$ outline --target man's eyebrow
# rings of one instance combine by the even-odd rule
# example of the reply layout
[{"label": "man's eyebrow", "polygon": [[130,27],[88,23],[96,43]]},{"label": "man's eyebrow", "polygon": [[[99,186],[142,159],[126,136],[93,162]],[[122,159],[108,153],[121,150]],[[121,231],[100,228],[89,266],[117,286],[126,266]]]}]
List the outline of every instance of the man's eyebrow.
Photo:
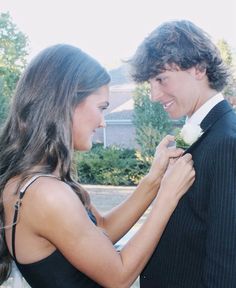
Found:
[{"label": "man's eyebrow", "polygon": [[105,102],[101,102],[100,104],[106,106],[104,107],[108,107],[109,106],[109,102],[107,101],[103,101]]}]

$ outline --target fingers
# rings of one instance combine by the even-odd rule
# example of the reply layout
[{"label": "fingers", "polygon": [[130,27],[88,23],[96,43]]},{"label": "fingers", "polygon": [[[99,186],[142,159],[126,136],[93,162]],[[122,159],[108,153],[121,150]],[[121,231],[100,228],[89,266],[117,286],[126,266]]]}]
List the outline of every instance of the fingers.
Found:
[{"label": "fingers", "polygon": [[183,155],[184,151],[184,150],[179,148],[171,147],[172,148],[168,148],[168,157],[171,158],[177,158]]},{"label": "fingers", "polygon": [[192,155],[188,153],[189,154],[186,154],[177,160],[175,164],[172,166],[176,166],[175,167],[173,171],[176,177],[178,174],[178,177],[174,179],[178,180],[175,185],[176,189],[178,195],[181,196],[191,187],[195,179],[195,171],[193,165],[194,163],[192,159]]},{"label": "fingers", "polygon": [[192,159],[192,155],[188,153],[183,156],[177,159],[179,160],[175,161],[172,161],[172,166],[175,166],[176,172],[177,170],[179,174],[180,170],[183,177],[184,173],[186,177],[190,180],[195,177],[195,173],[194,166],[193,168],[194,163]]},{"label": "fingers", "polygon": [[191,161],[192,159],[192,155],[188,153],[186,154],[184,154],[181,158],[187,162]]},{"label": "fingers", "polygon": [[[157,169],[160,171],[165,172],[169,164],[174,165],[176,161],[176,159],[180,158],[183,155],[184,151],[183,149],[172,147],[168,147],[170,146],[169,144],[174,141],[175,137],[171,135],[166,135],[162,140],[157,147],[156,150],[152,164],[150,172],[153,170]],[[187,153],[181,161],[185,161],[186,162],[190,161],[191,157],[191,155]]]},{"label": "fingers", "polygon": [[171,158],[169,162],[169,166],[173,165],[177,160],[177,158]]},{"label": "fingers", "polygon": [[167,147],[171,142],[175,141],[175,137],[171,135],[166,135],[161,141],[158,146],[160,148],[164,148],[164,147],[168,148]]},{"label": "fingers", "polygon": [[177,159],[178,158],[171,158],[169,162],[170,163],[162,179],[161,184],[161,196],[164,190],[164,194],[165,193],[163,197],[170,197],[171,201],[173,200],[178,202],[181,197],[185,194],[195,181],[195,171],[193,165],[194,163],[192,159],[192,155],[188,153],[183,156]]},{"label": "fingers", "polygon": [[181,157],[176,161],[175,165],[179,167],[182,171],[184,173],[188,173],[188,174],[192,172],[190,171],[194,171],[193,165],[194,163],[192,159],[192,155],[190,154],[185,154],[185,155]]},{"label": "fingers", "polygon": [[156,153],[158,153],[162,151],[164,151],[169,154],[167,155],[169,158],[173,158],[180,157],[184,152],[184,150],[179,148],[174,147],[176,146],[171,145],[171,141],[172,142],[174,143],[175,139],[175,137],[171,135],[166,135],[159,144],[156,148]]}]

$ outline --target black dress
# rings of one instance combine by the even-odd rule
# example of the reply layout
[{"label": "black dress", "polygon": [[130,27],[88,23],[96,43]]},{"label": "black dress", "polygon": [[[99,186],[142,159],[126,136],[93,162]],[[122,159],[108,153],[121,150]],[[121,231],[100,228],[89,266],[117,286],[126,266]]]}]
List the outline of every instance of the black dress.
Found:
[{"label": "black dress", "polygon": [[[77,269],[61,254],[59,250],[55,250],[52,254],[41,260],[33,263],[27,264],[22,264],[18,262],[15,253],[15,239],[16,225],[13,224],[12,233],[12,247],[13,259],[22,275],[28,283],[32,288],[83,288],[98,288],[102,287]],[[28,187],[39,177],[55,177],[52,175],[44,175],[40,174],[32,177],[20,191],[20,200],[22,199]],[[20,201],[15,204],[15,211],[13,223],[16,223]],[[96,219],[91,211],[87,211],[89,216],[92,221],[96,224]]]}]

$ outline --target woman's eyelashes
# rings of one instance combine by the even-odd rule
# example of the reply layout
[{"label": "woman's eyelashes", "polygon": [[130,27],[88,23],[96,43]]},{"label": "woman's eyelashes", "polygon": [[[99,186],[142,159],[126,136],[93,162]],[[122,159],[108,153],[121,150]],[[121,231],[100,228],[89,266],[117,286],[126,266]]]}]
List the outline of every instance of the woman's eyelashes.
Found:
[{"label": "woman's eyelashes", "polygon": [[107,101],[105,104],[99,106],[99,109],[102,111],[106,110],[108,108],[109,104]]}]

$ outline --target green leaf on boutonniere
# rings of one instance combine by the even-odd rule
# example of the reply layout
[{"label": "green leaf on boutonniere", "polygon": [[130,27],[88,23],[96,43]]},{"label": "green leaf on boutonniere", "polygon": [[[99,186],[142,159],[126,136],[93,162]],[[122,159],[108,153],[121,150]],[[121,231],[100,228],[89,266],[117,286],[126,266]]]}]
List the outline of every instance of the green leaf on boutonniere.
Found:
[{"label": "green leaf on boutonniere", "polygon": [[191,146],[203,133],[202,129],[201,129],[200,125],[193,124],[189,123],[187,123],[181,128],[183,129],[179,129],[175,137],[176,145],[177,148],[181,148],[185,150]]},{"label": "green leaf on boutonniere", "polygon": [[181,134],[177,134],[175,138],[176,146],[176,148],[181,148],[185,150],[189,148],[190,146],[190,145],[186,143],[180,135]]}]

